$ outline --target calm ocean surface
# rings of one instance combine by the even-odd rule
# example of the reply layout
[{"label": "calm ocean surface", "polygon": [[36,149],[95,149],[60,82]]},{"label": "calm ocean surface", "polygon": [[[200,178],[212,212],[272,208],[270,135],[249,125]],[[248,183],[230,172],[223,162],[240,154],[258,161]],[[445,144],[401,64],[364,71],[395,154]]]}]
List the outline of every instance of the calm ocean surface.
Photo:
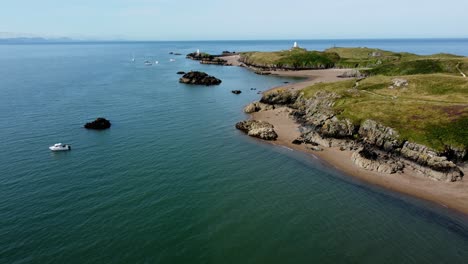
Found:
[{"label": "calm ocean surface", "polygon": [[[202,65],[179,56],[168,55],[170,51],[186,54],[198,49],[209,52],[287,49],[293,41],[221,41],[214,42],[94,43],[39,45],[0,45],[0,263],[468,263],[468,219],[438,206],[363,184],[324,165],[310,156],[260,142],[244,135],[234,128],[234,123],[248,117],[242,113],[243,106],[259,97],[250,87],[261,91],[281,84],[287,79],[268,76],[258,76],[242,68]],[[447,52],[468,56],[468,40],[324,40],[298,42],[305,48],[321,50],[331,46],[365,46],[424,54]],[[219,87],[190,87],[179,83],[176,71],[202,70],[223,80]],[[84,123],[100,116],[110,119],[113,125],[110,130],[99,132],[82,129]],[[51,153],[47,147],[58,142],[73,144],[73,150],[66,153]],[[146,59],[161,62],[150,67],[142,65]],[[240,96],[230,94],[233,89],[244,90]],[[137,62],[131,63],[132,53]]]}]

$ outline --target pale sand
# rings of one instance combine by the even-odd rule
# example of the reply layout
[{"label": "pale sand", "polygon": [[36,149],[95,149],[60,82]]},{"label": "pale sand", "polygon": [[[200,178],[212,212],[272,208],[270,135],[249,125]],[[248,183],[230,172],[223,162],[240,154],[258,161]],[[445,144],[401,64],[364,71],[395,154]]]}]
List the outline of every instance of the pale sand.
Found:
[{"label": "pale sand", "polygon": [[[324,151],[313,151],[305,145],[297,145],[290,143],[300,135],[299,126],[289,115],[290,108],[282,107],[274,110],[264,111],[251,114],[253,119],[266,121],[273,124],[278,135],[277,141],[270,142],[273,144],[284,146],[319,158],[331,166],[347,174],[355,177],[368,183],[382,187],[397,192],[416,197],[438,204],[444,207],[458,211],[468,215],[468,181],[464,181],[451,183],[434,181],[428,178],[416,171],[406,168],[403,173],[393,174],[385,174],[366,170],[359,167],[354,164],[351,159],[352,151],[342,151],[337,148],[325,148]],[[271,73],[275,75],[306,78],[305,81],[272,88],[272,89],[281,88],[292,90],[299,90],[318,82],[331,82],[347,80],[336,76],[350,69],[329,69],[327,70],[285,71],[272,71]],[[231,65],[239,66],[239,55],[234,56],[224,57]],[[468,169],[467,166],[461,168],[466,176],[468,172]]]}]

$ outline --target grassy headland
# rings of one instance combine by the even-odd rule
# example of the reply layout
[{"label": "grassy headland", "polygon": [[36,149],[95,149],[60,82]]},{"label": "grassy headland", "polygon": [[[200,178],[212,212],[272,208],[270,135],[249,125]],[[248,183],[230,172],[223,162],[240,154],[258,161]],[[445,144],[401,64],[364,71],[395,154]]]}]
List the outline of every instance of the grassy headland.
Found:
[{"label": "grassy headland", "polygon": [[373,76],[360,81],[358,87],[355,80],[331,83],[321,83],[305,88],[303,92],[305,97],[313,97],[318,90],[325,90],[339,94],[341,98],[336,101],[334,108],[340,117],[350,119],[353,123],[358,124],[367,119],[372,119],[397,130],[404,139],[425,145],[438,150],[443,150],[445,146],[452,146],[463,149],[468,147],[468,80],[464,77],[445,74],[420,74],[416,75],[397,76],[408,81],[408,86],[390,89],[396,77],[382,76]]},{"label": "grassy headland", "polygon": [[287,50],[272,52],[246,52],[241,54],[240,60],[247,65],[258,68],[269,69],[299,70],[308,69],[347,68],[357,68],[367,75],[382,75],[391,76],[421,74],[426,74],[443,73],[461,76],[460,70],[466,74],[468,71],[468,58],[450,54],[437,54],[425,56],[402,52],[394,52],[377,49],[367,48],[331,48],[322,52],[316,51],[309,51],[299,48],[292,48],[291,50]]}]

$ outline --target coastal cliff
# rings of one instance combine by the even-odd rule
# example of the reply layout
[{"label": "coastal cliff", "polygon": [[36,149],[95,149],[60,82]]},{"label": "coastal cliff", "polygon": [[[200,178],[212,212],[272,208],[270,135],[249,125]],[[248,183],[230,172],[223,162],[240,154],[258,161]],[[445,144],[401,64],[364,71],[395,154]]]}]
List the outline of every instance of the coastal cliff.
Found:
[{"label": "coastal cliff", "polygon": [[247,106],[244,111],[248,113],[263,111],[286,106],[293,110],[290,115],[301,124],[301,137],[296,141],[314,146],[329,147],[338,147],[343,150],[353,150],[352,160],[356,165],[365,169],[390,174],[402,172],[406,168],[411,168],[434,180],[451,182],[463,180],[463,172],[455,163],[467,161],[466,147],[458,147],[447,145],[440,151],[407,139],[394,129],[370,118],[364,119],[359,122],[346,117],[342,113],[345,109],[336,106],[347,96],[341,92],[319,89],[310,96],[306,95],[311,91],[292,92],[281,89],[277,89],[264,94],[259,102],[255,102]]}]

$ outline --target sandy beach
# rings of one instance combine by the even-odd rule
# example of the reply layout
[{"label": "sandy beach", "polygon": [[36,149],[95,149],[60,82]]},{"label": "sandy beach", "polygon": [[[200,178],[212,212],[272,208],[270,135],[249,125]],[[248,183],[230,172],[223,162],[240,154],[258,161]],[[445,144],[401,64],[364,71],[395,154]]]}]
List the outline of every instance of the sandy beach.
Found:
[{"label": "sandy beach", "polygon": [[[256,120],[266,121],[273,124],[278,135],[278,140],[270,143],[289,147],[289,148],[300,151],[319,158],[338,170],[371,184],[379,186],[397,192],[412,196],[436,203],[440,205],[463,213],[468,215],[468,183],[466,180],[459,182],[439,182],[428,178],[416,171],[405,167],[404,173],[390,174],[385,174],[366,170],[359,167],[354,164],[351,159],[352,151],[342,151],[338,148],[326,148],[322,151],[313,151],[305,145],[294,145],[291,142],[300,135],[299,126],[289,115],[290,109],[286,107],[282,107],[271,110],[253,113],[251,117]],[[345,70],[339,69],[332,69],[330,70],[319,70],[288,72],[284,71],[276,71],[271,73],[283,76],[291,76],[308,78],[304,81],[299,83],[290,84],[280,87],[292,90],[299,90],[318,82],[332,82],[344,79],[335,77]],[[467,171],[466,166],[462,170],[466,176]]]}]

